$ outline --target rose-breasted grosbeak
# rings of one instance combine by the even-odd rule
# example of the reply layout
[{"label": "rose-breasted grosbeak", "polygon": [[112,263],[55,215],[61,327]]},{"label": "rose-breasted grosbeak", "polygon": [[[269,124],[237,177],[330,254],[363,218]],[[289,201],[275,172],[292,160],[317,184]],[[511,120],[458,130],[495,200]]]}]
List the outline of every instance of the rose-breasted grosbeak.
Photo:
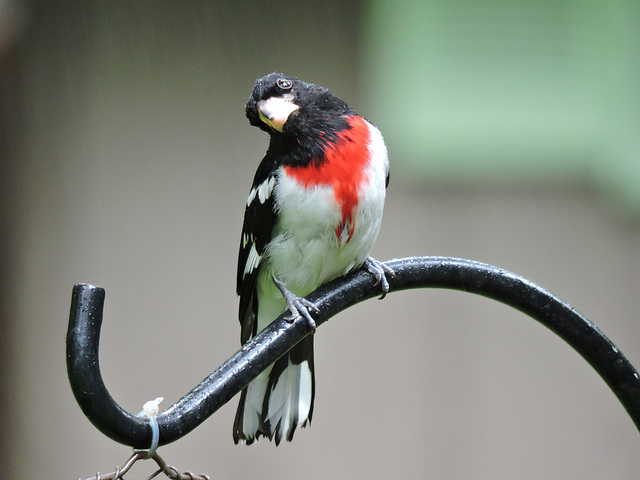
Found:
[{"label": "rose-breasted grosbeak", "polygon": [[[246,105],[246,114],[251,124],[270,134],[269,148],[258,168],[247,200],[238,261],[237,292],[240,298],[241,343],[245,343],[289,308],[293,319],[302,314],[315,329],[310,310],[317,311],[317,307],[303,298],[322,284],[364,265],[375,275],[385,294],[389,288],[385,273],[394,274],[386,266],[368,256],[379,232],[389,174],[387,151],[380,131],[327,89],[282,74],[272,73],[258,80]],[[233,439],[250,444],[262,435],[279,443],[284,438],[291,440],[297,426],[305,426],[312,416],[315,385],[314,377],[313,338],[310,334],[243,389],[234,424]]]}]

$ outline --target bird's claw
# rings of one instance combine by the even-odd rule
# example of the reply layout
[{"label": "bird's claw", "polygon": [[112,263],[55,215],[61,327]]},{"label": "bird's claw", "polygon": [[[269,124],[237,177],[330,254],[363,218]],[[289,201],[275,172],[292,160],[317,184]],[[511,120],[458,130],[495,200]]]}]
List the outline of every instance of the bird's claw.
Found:
[{"label": "bird's claw", "polygon": [[274,277],[274,282],[281,292],[292,315],[284,317],[287,322],[292,323],[299,317],[305,318],[312,331],[315,332],[317,327],[315,320],[311,317],[310,309],[316,313],[320,313],[319,308],[312,302],[304,298],[298,296],[286,288],[285,284]]},{"label": "bird's claw", "polygon": [[310,309],[317,313],[321,312],[316,305],[305,298],[294,296],[291,301],[287,300],[287,304],[292,315],[283,318],[287,321],[291,323],[296,319],[301,316],[305,318],[314,333],[316,330],[316,324],[310,313]]},{"label": "bird's claw", "polygon": [[388,281],[386,277],[387,274],[395,278],[395,272],[389,267],[383,263],[371,257],[367,257],[364,263],[364,265],[370,273],[374,275],[376,279],[376,286],[380,284],[382,289],[382,295],[378,298],[383,299],[389,291],[390,287]]}]

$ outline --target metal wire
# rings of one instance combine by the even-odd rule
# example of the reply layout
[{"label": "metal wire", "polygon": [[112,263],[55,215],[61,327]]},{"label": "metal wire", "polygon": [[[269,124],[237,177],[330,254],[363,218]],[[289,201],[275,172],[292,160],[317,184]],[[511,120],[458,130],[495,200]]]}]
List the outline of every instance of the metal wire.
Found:
[{"label": "metal wire", "polygon": [[[162,473],[169,478],[173,480],[210,480],[209,476],[205,474],[196,475],[189,471],[181,473],[174,467],[169,465],[155,452],[150,458],[155,461],[159,468],[144,480],[150,480]],[[146,460],[146,452],[136,452],[128,458],[122,467],[116,466],[115,471],[107,474],[97,474],[85,480],[117,480],[124,479],[124,477],[138,460]]]},{"label": "metal wire", "polygon": [[[573,347],[600,375],[618,398],[640,430],[640,377],[635,369],[620,351],[595,325],[569,305],[548,291],[517,275],[493,266],[463,259],[440,257],[412,257],[390,261],[385,264],[395,272],[395,277],[389,278],[390,292],[419,288],[447,288],[486,296],[520,310],[546,326]],[[151,433],[146,421],[122,409],[113,399],[104,385],[99,366],[99,340],[105,292],[101,287],[84,284],[74,286],[67,338],[67,366],[71,388],[83,412],[96,427],[112,439],[135,448],[148,448],[151,443]],[[189,433],[234,396],[261,372],[303,338],[311,333],[308,321],[299,319],[292,323],[283,320],[285,313],[177,402],[156,417],[160,431],[159,445],[170,443]],[[320,313],[313,316],[318,327],[341,311],[357,303],[380,295],[380,290],[371,274],[363,269],[324,285],[307,297],[319,307]]]}]

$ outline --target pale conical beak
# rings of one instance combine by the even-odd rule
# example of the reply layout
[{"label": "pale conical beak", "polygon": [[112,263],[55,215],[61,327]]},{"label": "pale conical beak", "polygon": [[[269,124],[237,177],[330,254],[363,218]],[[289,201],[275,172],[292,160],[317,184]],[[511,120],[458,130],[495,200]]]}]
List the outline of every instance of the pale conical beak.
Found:
[{"label": "pale conical beak", "polygon": [[291,114],[300,107],[293,102],[293,96],[289,97],[274,97],[258,102],[257,107],[259,117],[262,121],[273,129],[281,133],[284,125]]}]

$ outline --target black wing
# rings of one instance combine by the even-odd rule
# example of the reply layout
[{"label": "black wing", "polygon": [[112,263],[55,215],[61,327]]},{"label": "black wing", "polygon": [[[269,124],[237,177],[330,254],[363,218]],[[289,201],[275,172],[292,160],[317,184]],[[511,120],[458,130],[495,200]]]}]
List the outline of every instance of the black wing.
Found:
[{"label": "black wing", "polygon": [[276,181],[275,170],[276,166],[268,154],[262,161],[256,173],[246,206],[239,252],[238,262],[236,292],[240,296],[239,309],[239,318],[241,325],[241,344],[245,343],[256,334],[257,326],[256,318],[258,307],[258,299],[256,293],[257,281],[260,270],[263,265],[263,256],[265,248],[271,239],[272,231],[277,218],[273,196],[273,191]]}]

